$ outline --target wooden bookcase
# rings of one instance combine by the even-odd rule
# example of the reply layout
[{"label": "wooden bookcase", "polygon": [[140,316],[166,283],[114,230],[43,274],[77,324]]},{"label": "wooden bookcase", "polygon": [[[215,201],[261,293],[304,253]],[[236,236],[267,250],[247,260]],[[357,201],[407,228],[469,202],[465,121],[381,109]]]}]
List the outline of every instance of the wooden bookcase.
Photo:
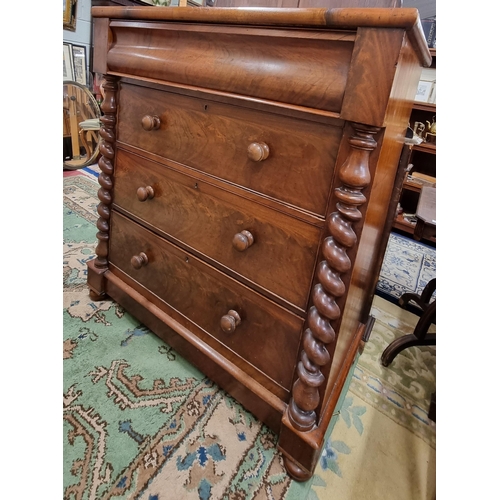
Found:
[{"label": "wooden bookcase", "polygon": [[[431,178],[426,180],[432,182],[432,178],[436,179],[436,155],[437,147],[435,143],[425,141],[420,144],[410,146],[410,151],[405,160],[406,165],[401,165],[406,171],[403,178],[400,195],[399,202],[402,212],[397,212],[393,222],[393,228],[410,235],[414,234],[416,223],[408,221],[408,217],[405,218],[404,214],[415,214],[420,196],[422,185],[432,185],[423,182],[416,177],[421,175]],[[437,122],[436,109],[436,104],[416,101],[413,106],[409,124],[413,130],[416,122],[427,123]],[[433,58],[433,63],[432,67],[436,68],[436,49],[429,49]],[[435,244],[435,237],[427,240]],[[413,174],[416,174],[415,178],[413,178]]]}]

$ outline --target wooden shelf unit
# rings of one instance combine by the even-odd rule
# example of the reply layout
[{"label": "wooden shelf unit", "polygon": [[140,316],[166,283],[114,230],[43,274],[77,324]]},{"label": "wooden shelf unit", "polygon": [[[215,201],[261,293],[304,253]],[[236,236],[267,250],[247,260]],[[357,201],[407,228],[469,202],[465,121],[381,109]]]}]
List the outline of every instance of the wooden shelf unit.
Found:
[{"label": "wooden shelf unit", "polygon": [[402,214],[398,214],[394,220],[393,226],[397,229],[412,233],[412,235],[416,224],[414,223],[409,222],[405,220]]},{"label": "wooden shelf unit", "polygon": [[[399,205],[404,211],[396,215],[393,221],[392,228],[401,231],[413,236],[415,225],[408,222],[404,219],[402,213],[408,213],[415,213],[421,191],[422,186],[407,180],[408,174],[419,172],[429,176],[436,177],[436,163],[437,145],[429,142],[423,142],[420,144],[410,146],[410,151],[406,165],[402,165],[402,168],[408,169],[409,165],[413,165],[403,178],[400,189]],[[413,105],[409,123],[412,129],[416,121],[427,122],[436,121],[436,103],[419,102],[415,101]],[[436,49],[429,49],[433,60],[432,67],[436,67]],[[435,243],[436,239],[432,237],[429,241]]]},{"label": "wooden shelf unit", "polygon": [[436,154],[436,145],[431,143],[426,143],[424,142],[418,145],[414,145],[412,148],[413,151],[422,151],[431,154]]},{"label": "wooden shelf unit", "polygon": [[419,110],[431,112],[436,112],[436,104],[432,103],[425,103],[423,102],[415,101],[413,105],[413,110]]},{"label": "wooden shelf unit", "polygon": [[407,190],[415,192],[420,193],[421,191],[422,186],[405,180],[403,183],[403,189],[407,189]]}]

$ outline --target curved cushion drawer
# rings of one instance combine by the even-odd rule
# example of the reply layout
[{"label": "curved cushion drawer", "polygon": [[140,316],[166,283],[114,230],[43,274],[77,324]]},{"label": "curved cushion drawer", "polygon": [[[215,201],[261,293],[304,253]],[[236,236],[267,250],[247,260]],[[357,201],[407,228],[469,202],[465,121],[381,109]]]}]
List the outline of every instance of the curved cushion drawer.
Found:
[{"label": "curved cushion drawer", "polygon": [[177,24],[147,23],[112,21],[113,42],[107,55],[108,70],[116,73],[251,97],[334,112],[340,112],[353,52],[355,32],[310,31],[227,27],[199,26]]},{"label": "curved cushion drawer", "polygon": [[[118,268],[209,334],[214,339],[226,346],[244,360],[260,370],[286,390],[290,389],[298,350],[303,319],[289,312],[170,243],[118,213],[112,211],[109,257],[110,263]],[[237,311],[242,321],[231,333],[226,333],[221,326],[221,320],[231,310]]]},{"label": "curved cushion drawer", "polygon": [[[189,166],[228,181],[320,215],[324,215],[342,130],[338,127],[268,113],[133,85],[123,84],[120,93],[117,137],[119,141]],[[267,158],[255,161],[249,158],[249,147],[257,148],[251,153],[258,155],[261,144],[267,145],[269,149]],[[143,119],[145,125],[153,130],[144,130]]]},{"label": "curved cushion drawer", "polygon": [[114,203],[125,210],[190,247],[216,261],[305,311],[320,235],[320,229],[307,223],[248,200],[238,195],[123,150],[118,150],[115,175]]}]

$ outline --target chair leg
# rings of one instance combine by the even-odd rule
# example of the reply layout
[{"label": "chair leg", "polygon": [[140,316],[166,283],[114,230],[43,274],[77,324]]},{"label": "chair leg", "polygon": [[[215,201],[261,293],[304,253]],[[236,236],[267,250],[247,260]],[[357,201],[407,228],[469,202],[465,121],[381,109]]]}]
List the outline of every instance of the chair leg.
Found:
[{"label": "chair leg", "polygon": [[432,278],[427,284],[424,288],[421,294],[421,299],[423,303],[428,304],[429,304],[432,295],[436,289],[436,278]]},{"label": "chair leg", "polygon": [[91,154],[91,152],[87,139],[86,135],[86,131],[84,129],[80,129],[79,134],[79,135],[81,142],[85,149],[86,155],[86,159],[90,158]]},{"label": "chair leg", "polygon": [[432,278],[427,284],[421,293],[422,294],[418,294],[413,292],[406,293],[401,296],[398,301],[399,306],[405,309],[411,301],[415,302],[418,306],[418,307],[424,311],[428,306],[433,294],[436,289],[436,278]]},{"label": "chair leg", "polygon": [[431,396],[431,400],[429,408],[428,417],[428,418],[434,422],[436,422],[436,393],[433,393]]},{"label": "chair leg", "polygon": [[416,325],[413,334],[416,338],[420,340],[424,340],[426,336],[428,330],[431,324],[436,321],[436,301],[431,302],[423,312],[423,313]]},{"label": "chair leg", "polygon": [[383,352],[381,358],[381,362],[383,366],[387,367],[401,351],[409,347],[416,346],[421,346],[436,345],[436,335],[427,333],[430,326],[435,321],[436,313],[436,301],[433,301],[424,311],[417,324],[412,334],[408,334],[399,338],[394,340]]},{"label": "chair leg", "polygon": [[414,334],[408,334],[393,341],[383,352],[381,358],[381,362],[384,367],[389,366],[397,355],[398,354],[405,349],[415,346],[427,346],[436,345],[436,334],[427,334],[424,339],[417,339]]}]

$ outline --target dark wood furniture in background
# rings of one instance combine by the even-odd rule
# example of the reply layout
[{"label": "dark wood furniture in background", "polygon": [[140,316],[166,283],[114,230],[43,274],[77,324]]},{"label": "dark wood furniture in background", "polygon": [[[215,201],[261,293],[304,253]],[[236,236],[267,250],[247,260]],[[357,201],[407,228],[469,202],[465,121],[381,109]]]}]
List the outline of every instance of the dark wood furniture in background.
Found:
[{"label": "dark wood furniture in background", "polygon": [[413,333],[395,339],[384,351],[381,357],[381,364],[386,367],[390,365],[396,356],[405,349],[415,346],[432,346],[436,345],[436,333],[428,333],[430,326],[436,322],[436,300],[431,300],[436,289],[436,278],[432,278],[420,294],[412,293],[405,293],[400,297],[398,302],[401,308],[406,309],[412,303],[416,304],[419,310],[419,319]]},{"label": "dark wood furniture in background", "polygon": [[[405,293],[399,299],[398,304],[404,309],[409,309],[419,315],[419,319],[412,333],[399,337],[389,344],[383,352],[381,358],[381,365],[388,367],[393,362],[396,356],[404,350],[410,347],[421,346],[436,346],[436,333],[429,333],[430,326],[436,323],[436,299],[433,299],[433,295],[436,289],[436,278],[432,278],[428,283],[420,294],[414,293]],[[428,414],[428,418],[436,422],[436,394],[435,392],[430,395],[430,402]]]},{"label": "dark wood furniture in background", "polygon": [[416,212],[416,218],[417,220],[414,231],[414,238],[418,240],[425,239],[435,241],[436,237],[436,188],[427,186],[423,186],[421,190]]},{"label": "dark wood furniture in background", "polygon": [[[419,173],[430,177],[431,184],[426,184],[432,187],[432,178],[436,179],[436,142],[424,142],[420,144],[411,146],[410,153],[405,169],[412,165],[411,171],[407,172],[403,182],[401,196],[399,202],[403,210],[401,214],[396,214],[393,225],[394,228],[410,236],[414,236],[418,240],[422,239],[432,243],[436,243],[436,237],[429,232],[424,236],[419,233],[421,226],[418,227],[417,235],[415,232],[417,226],[416,222],[411,223],[404,219],[403,213],[415,214],[418,206],[422,185],[427,185],[416,179],[412,180],[407,175],[414,173]],[[414,102],[409,121],[410,128],[414,129],[416,122],[433,124],[431,123],[436,120],[436,104],[432,103]],[[436,49],[429,49],[432,56],[432,67],[436,68]]]},{"label": "dark wood furniture in background", "polygon": [[367,339],[373,319],[367,313],[378,278],[385,223],[408,120],[422,66],[431,62],[416,9],[258,9],[94,7],[94,71],[105,75],[102,128],[96,258],[88,264],[88,285],[95,301],[109,295],[279,434],[278,443],[290,475],[299,481],[312,476],[334,410],[362,338]]}]

